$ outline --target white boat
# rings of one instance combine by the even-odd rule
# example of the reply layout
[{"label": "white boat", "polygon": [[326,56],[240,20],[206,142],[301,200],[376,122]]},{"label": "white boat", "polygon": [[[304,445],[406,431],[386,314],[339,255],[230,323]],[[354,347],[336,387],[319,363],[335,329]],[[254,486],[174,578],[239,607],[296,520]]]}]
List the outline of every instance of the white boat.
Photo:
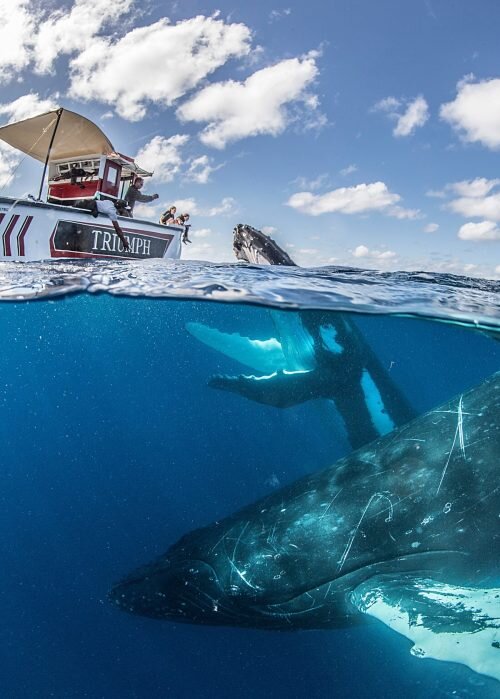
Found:
[{"label": "white boat", "polygon": [[[109,140],[97,125],[81,115],[62,108],[0,127],[0,140],[45,164],[37,199],[32,196],[17,198],[0,196],[0,260],[32,261],[62,258],[135,259],[160,258],[180,259],[183,226],[167,226],[145,220],[120,216],[117,221],[129,243],[130,250],[126,251],[109,218],[101,213],[95,218],[79,203],[101,198],[118,200],[135,176],[148,177],[152,174],[139,167],[132,158],[116,152]],[[47,170],[48,178],[45,201],[41,201]]]}]

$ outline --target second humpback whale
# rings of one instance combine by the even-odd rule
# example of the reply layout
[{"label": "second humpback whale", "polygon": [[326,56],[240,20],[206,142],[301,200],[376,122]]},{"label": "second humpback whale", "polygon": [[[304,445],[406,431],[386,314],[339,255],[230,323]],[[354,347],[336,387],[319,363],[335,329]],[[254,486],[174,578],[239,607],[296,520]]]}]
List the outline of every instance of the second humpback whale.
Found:
[{"label": "second humpback whale", "polygon": [[109,593],[112,601],[125,611],[154,618],[193,623],[286,630],[340,627],[371,616],[412,641],[414,655],[461,663],[475,671],[500,680],[500,372],[477,387],[351,454],[330,468],[304,478],[218,522],[185,535],[162,556],[128,576]]},{"label": "second humpback whale", "polygon": [[[407,422],[415,416],[413,409],[373,351],[356,324],[348,315],[321,311],[306,311],[296,312],[271,310],[270,314],[276,330],[276,336],[265,340],[257,340],[235,333],[229,334],[200,323],[187,323],[186,328],[196,339],[256,371],[258,375],[216,376],[208,381],[211,387],[234,392],[257,402],[283,408],[316,399],[326,399],[333,402],[343,421],[351,447],[357,448]],[[233,248],[238,258],[246,261],[291,266],[295,263],[273,240],[252,227],[240,224],[235,228]]]}]

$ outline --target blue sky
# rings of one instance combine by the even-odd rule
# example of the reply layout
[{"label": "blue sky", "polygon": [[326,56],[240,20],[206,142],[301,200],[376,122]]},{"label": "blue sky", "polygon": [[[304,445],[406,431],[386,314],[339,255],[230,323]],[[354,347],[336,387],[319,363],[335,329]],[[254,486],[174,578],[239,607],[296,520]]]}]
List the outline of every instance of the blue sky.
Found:
[{"label": "blue sky", "polygon": [[[160,193],[158,203],[142,206],[140,214],[154,219],[172,202],[193,215],[193,245],[184,251],[189,258],[232,261],[231,232],[235,223],[246,222],[271,234],[299,264],[310,266],[333,264],[385,269],[424,269],[500,279],[500,52],[499,48],[500,4],[495,0],[480,0],[475,5],[465,0],[344,0],[272,3],[155,2],[151,0],[70,0],[63,2],[0,0],[0,122],[6,123],[62,105],[96,120],[119,151],[137,157],[139,164],[156,172],[143,191]],[[2,144],[0,155],[0,190],[2,194],[36,193],[39,165],[23,160]]]}]

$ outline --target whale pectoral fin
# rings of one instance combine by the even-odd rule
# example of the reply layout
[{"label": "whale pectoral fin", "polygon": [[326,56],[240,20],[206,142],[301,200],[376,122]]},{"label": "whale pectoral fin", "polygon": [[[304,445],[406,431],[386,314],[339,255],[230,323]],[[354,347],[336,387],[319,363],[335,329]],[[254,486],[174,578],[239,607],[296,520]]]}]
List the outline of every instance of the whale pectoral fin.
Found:
[{"label": "whale pectoral fin", "polygon": [[407,576],[390,577],[385,575],[370,579],[358,586],[351,594],[351,602],[363,613],[374,617],[413,642],[411,653],[416,656],[464,664],[474,671],[500,680],[500,588],[463,587],[439,582],[428,578]]},{"label": "whale pectoral fin", "polygon": [[189,333],[204,344],[250,368],[259,371],[266,372],[284,369],[286,364],[281,344],[275,337],[267,340],[257,340],[242,336],[237,333],[228,334],[201,323],[189,322],[185,326]]},{"label": "whale pectoral fin", "polygon": [[267,376],[240,376],[236,377],[222,376],[214,376],[208,381],[211,387],[236,393],[256,402],[280,408],[290,407],[317,397],[311,390],[310,372],[292,372],[280,371]]}]

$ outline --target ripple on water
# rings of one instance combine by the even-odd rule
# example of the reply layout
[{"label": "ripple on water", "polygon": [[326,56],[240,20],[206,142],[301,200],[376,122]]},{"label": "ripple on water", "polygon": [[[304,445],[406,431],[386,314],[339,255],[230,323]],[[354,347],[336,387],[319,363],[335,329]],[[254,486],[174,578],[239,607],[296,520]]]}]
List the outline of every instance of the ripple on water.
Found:
[{"label": "ripple on water", "polygon": [[282,308],[307,309],[324,309],[353,312],[416,315],[500,331],[500,281],[425,272],[383,272],[342,267],[301,268],[187,261],[156,260],[138,261],[75,261],[30,263],[0,262],[0,300],[15,301],[52,298],[70,293],[103,293],[132,297],[201,299],[263,305]]}]

